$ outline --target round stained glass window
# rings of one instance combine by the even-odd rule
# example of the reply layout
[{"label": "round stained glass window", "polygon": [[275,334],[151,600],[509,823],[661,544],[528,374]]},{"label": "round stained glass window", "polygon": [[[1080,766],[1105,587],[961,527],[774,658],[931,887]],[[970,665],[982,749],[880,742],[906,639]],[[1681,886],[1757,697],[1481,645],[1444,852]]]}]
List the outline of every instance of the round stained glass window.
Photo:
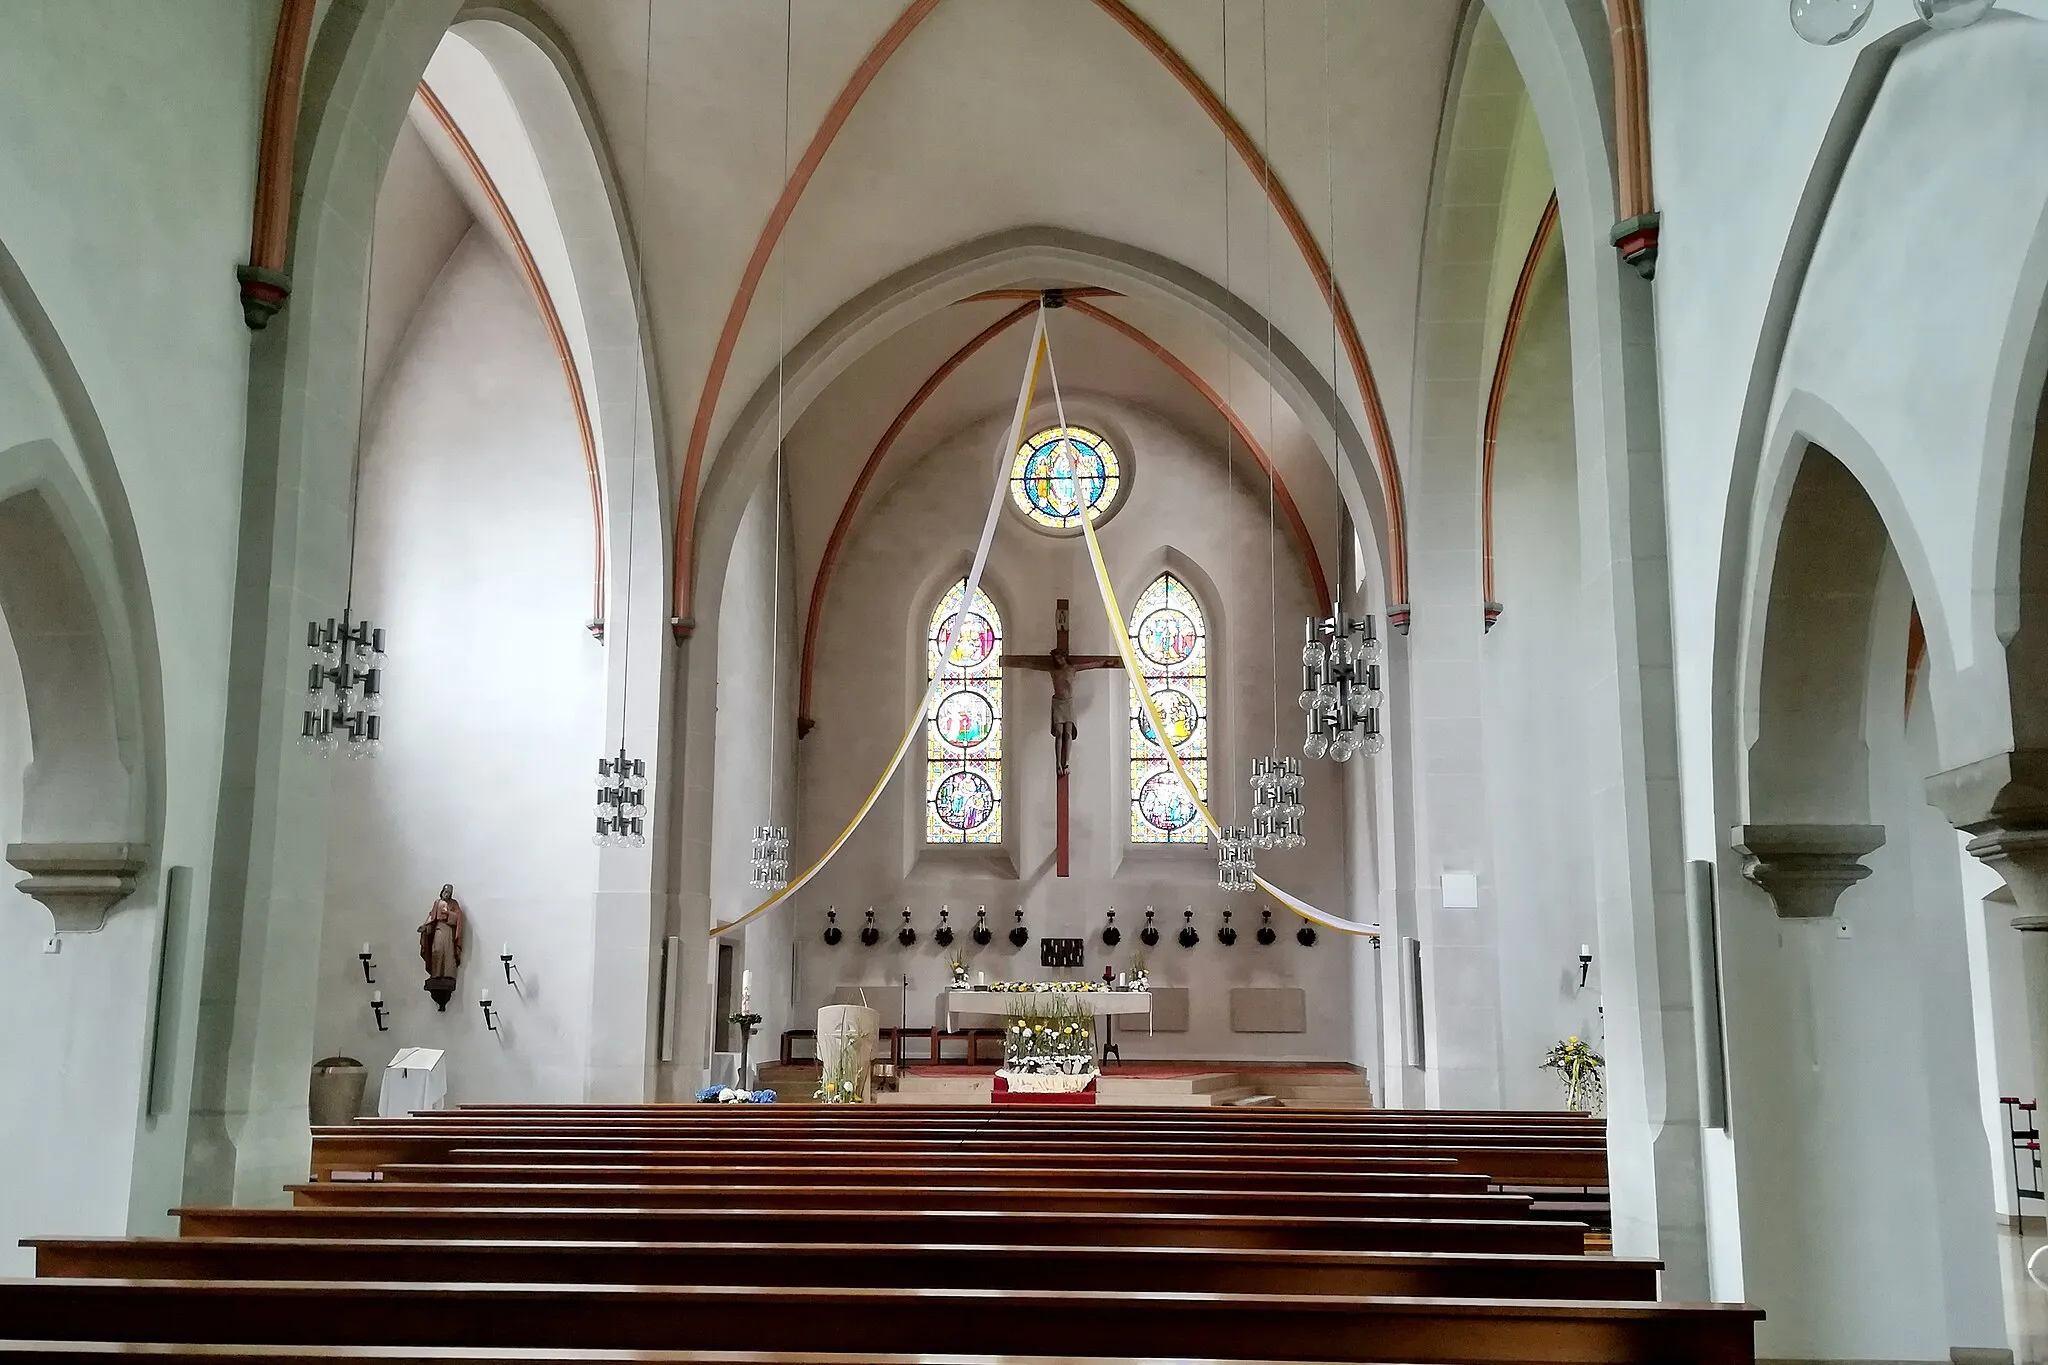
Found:
[{"label": "round stained glass window", "polygon": [[1041,430],[1021,446],[1013,462],[1011,488],[1013,503],[1024,516],[1043,530],[1078,532],[1084,508],[1090,520],[1099,523],[1118,507],[1127,483],[1118,454],[1104,437],[1083,427],[1067,426]]},{"label": "round stained glass window", "polygon": [[954,771],[940,782],[933,797],[934,808],[940,820],[954,830],[971,831],[987,822],[995,811],[995,793],[987,779],[975,771]]},{"label": "round stained glass window", "polygon": [[[1159,712],[1169,740],[1177,752],[1184,747],[1200,725],[1201,712],[1194,700],[1185,692],[1169,688],[1162,688],[1152,692],[1152,699]],[[1144,740],[1156,745],[1158,741],[1148,714],[1141,707],[1137,715]]]},{"label": "round stained glass window", "polygon": [[[989,657],[996,646],[997,632],[988,620],[978,612],[969,611],[961,620],[960,638],[950,651],[951,657],[947,662],[951,670],[966,671],[978,669]],[[951,617],[938,629],[939,639],[946,639],[951,629]]]},{"label": "round stained glass window", "polygon": [[1139,649],[1148,661],[1169,668],[1183,664],[1194,654],[1199,642],[1199,630],[1187,613],[1176,607],[1164,607],[1145,615],[1136,632]]},{"label": "round stained glass window", "polygon": [[977,691],[962,689],[945,696],[938,704],[936,719],[937,733],[944,743],[953,748],[964,751],[976,748],[988,739],[994,728],[994,711],[987,698]]},{"label": "round stained glass window", "polygon": [[1198,816],[1196,807],[1178,778],[1168,769],[1154,774],[1143,783],[1137,798],[1138,808],[1144,820],[1155,829],[1167,834],[1178,832],[1192,823]]}]

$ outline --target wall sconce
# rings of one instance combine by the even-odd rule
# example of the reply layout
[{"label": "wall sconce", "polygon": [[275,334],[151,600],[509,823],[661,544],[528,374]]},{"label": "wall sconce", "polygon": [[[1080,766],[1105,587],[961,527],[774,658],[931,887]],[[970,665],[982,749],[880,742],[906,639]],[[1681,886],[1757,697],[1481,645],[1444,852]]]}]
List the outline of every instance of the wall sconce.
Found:
[{"label": "wall sconce", "polygon": [[361,946],[358,956],[364,975],[366,984],[376,985],[374,973],[374,962],[371,944],[365,942]]},{"label": "wall sconce", "polygon": [[498,1015],[494,1008],[490,992],[487,988],[480,992],[478,1003],[483,1012],[489,1031],[497,1031],[497,1023]]},{"label": "wall sconce", "polygon": [[501,946],[500,961],[503,966],[507,984],[515,984],[514,980],[516,971],[513,954],[508,942]]},{"label": "wall sconce", "polygon": [[1592,962],[1592,953],[1589,945],[1582,944],[1579,949],[1578,959],[1579,973],[1579,980],[1578,985],[1582,989],[1587,985],[1590,967]]},{"label": "wall sconce", "polygon": [[370,1003],[376,1023],[376,1027],[379,1032],[389,1031],[385,1021],[387,1012],[381,990],[372,991]]}]

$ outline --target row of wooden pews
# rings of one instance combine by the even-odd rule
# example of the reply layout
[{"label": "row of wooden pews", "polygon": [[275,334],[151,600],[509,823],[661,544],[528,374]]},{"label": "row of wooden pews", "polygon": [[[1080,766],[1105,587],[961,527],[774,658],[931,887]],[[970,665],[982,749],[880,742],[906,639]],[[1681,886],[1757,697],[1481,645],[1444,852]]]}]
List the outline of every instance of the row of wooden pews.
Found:
[{"label": "row of wooden pews", "polygon": [[178,1238],[36,1240],[37,1279],[0,1283],[0,1355],[74,1361],[113,1355],[250,1364],[274,1361],[960,1361],[1631,1362],[1750,1365],[1755,1309],[1658,1302],[1655,1262],[1586,1254],[1586,1224],[1536,1213],[1531,1191],[1605,1186],[1600,1124],[1568,1115],[1378,1111],[742,1106],[488,1106],[314,1131],[311,1179],[290,1188],[291,1208],[180,1209]]}]

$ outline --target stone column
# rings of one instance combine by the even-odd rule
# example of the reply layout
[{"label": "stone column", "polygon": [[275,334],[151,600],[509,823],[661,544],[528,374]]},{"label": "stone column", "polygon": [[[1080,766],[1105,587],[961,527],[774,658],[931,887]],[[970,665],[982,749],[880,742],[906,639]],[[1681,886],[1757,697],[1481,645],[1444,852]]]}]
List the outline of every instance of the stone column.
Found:
[{"label": "stone column", "polygon": [[[2019,931],[2019,944],[2025,983],[2030,1034],[2037,1070],[2042,1068],[2042,1059],[2048,1059],[2048,916],[2021,915],[2011,920],[2012,929]],[[2043,1088],[2037,1075],[2036,1089]]]},{"label": "stone column", "polygon": [[1731,831],[1731,847],[1746,858],[1744,875],[1770,896],[1780,918],[1812,918],[1832,916],[1842,893],[1871,874],[1861,859],[1884,844],[1885,832],[1882,826],[1854,824],[1776,824],[1739,826]]}]

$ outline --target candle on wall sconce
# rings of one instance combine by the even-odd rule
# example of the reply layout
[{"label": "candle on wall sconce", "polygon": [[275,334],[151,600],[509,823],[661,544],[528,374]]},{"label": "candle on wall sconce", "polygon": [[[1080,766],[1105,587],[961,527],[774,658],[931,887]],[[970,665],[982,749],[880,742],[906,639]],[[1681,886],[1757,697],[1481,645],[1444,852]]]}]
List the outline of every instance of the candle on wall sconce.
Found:
[{"label": "candle on wall sconce", "polygon": [[381,990],[372,991],[370,1002],[376,1024],[377,1030],[381,1032],[388,1031],[388,1027],[385,1021],[387,1012]]},{"label": "candle on wall sconce", "polygon": [[373,952],[371,944],[365,942],[361,946],[358,956],[365,978],[366,984],[375,984]]},{"label": "candle on wall sconce", "polygon": [[490,991],[486,988],[480,992],[478,1003],[483,1012],[489,1031],[497,1031],[497,1013],[494,1008]]},{"label": "candle on wall sconce", "polygon": [[504,969],[507,984],[514,984],[514,978],[517,970],[514,961],[514,957],[509,942],[502,945],[500,959]]},{"label": "candle on wall sconce", "polygon": [[1579,974],[1579,980],[1578,985],[1582,990],[1588,983],[1589,972],[1592,959],[1591,945],[1581,944],[1579,950],[1578,958]]}]

